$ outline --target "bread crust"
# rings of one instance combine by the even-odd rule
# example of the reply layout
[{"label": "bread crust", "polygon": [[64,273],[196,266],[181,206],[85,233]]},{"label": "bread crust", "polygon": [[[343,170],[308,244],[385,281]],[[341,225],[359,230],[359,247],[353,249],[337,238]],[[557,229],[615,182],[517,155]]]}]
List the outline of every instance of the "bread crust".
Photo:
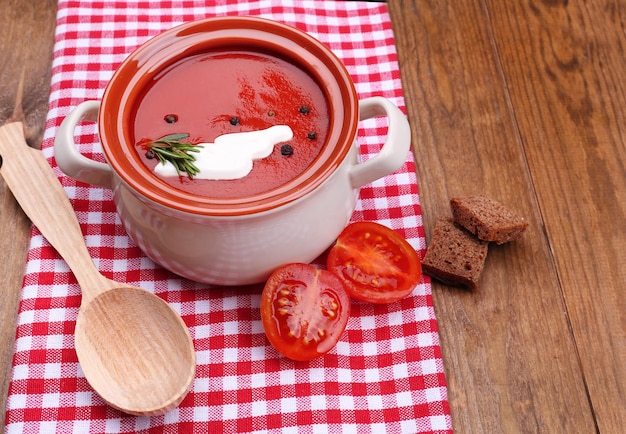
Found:
[{"label": "bread crust", "polygon": [[499,244],[503,244],[518,239],[529,224],[521,217],[495,200],[482,195],[459,197],[450,199],[450,204],[454,221],[482,240]]},{"label": "bread crust", "polygon": [[483,269],[488,250],[488,242],[480,240],[455,223],[453,219],[448,217],[440,217],[437,221],[425,256],[422,262],[422,267],[425,273],[447,285],[464,287],[473,290],[478,289],[478,282]]}]

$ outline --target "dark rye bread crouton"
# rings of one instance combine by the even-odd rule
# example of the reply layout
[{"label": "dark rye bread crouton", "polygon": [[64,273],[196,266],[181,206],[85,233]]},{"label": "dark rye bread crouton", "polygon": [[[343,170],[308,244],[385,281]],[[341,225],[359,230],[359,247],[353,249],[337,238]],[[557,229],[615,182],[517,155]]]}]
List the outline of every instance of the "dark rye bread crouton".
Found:
[{"label": "dark rye bread crouton", "polygon": [[477,238],[454,223],[454,219],[447,217],[440,217],[437,221],[425,256],[422,262],[422,267],[425,273],[438,280],[448,285],[465,287],[474,290],[478,288],[478,281],[482,271],[488,250],[488,243]]},{"label": "dark rye bread crouton", "polygon": [[450,204],[455,222],[460,225],[472,233],[482,240],[502,244],[519,238],[528,225],[524,219],[505,207],[497,201],[481,195],[452,198]]}]

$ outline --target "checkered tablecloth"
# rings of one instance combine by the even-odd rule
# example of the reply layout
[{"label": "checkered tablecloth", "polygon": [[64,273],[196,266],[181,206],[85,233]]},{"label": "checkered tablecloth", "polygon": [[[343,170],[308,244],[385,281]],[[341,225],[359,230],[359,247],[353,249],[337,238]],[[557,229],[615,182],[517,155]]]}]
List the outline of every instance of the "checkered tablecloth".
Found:
[{"label": "checkered tablecloth", "polygon": [[[109,278],[145,288],[169,302],[189,326],[197,354],[197,373],[190,392],[179,407],[160,417],[132,417],[108,407],[87,383],[76,358],[73,334],[81,296],[77,282],[66,265],[35,228],[32,233],[19,312],[5,427],[7,433],[197,432],[380,433],[451,432],[451,419],[430,284],[424,279],[407,299],[383,307],[352,301],[352,314],[343,338],[329,354],[311,362],[294,362],[280,356],[269,344],[262,330],[259,308],[261,286],[238,288],[209,287],[180,278],[153,264],[128,238],[115,212],[110,191],[76,182],[62,174],[56,166],[52,148],[56,130],[67,113],[85,99],[99,99],[113,71],[131,51],[155,34],[184,22],[219,15],[247,15],[267,17],[298,27],[326,43],[346,64],[361,98],[382,94],[405,110],[390,18],[384,3],[344,1],[199,1],[187,0],[111,1],[59,1],[49,112],[42,150],[63,184],[77,214],[89,250],[99,270]],[[410,153],[400,171],[363,188],[352,220],[374,220],[396,229],[424,256],[425,242],[414,164]],[[358,141],[364,158],[375,154],[386,137],[386,119],[362,121]],[[84,155],[104,161],[94,124],[79,127],[76,139]]]}]

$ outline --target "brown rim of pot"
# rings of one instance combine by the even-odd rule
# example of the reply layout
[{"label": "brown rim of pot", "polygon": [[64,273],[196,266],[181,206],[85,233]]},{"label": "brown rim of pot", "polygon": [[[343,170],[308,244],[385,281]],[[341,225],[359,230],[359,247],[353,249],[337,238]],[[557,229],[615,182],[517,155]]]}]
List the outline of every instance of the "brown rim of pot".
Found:
[{"label": "brown rim of pot", "polygon": [[[307,195],[330,177],[344,160],[355,138],[358,121],[358,98],[352,81],[342,62],[323,44],[311,36],[288,25],[266,19],[249,17],[220,17],[191,22],[175,27],[149,40],[130,55],[115,72],[104,93],[99,114],[99,133],[106,159],[125,184],[145,198],[168,208],[199,215],[246,215],[274,209]],[[327,140],[318,157],[303,173],[282,186],[257,195],[232,199],[218,199],[195,195],[175,189],[159,180],[145,165],[136,151],[130,122],[134,117],[132,111],[136,101],[154,76],[168,66],[185,58],[204,52],[234,48],[269,52],[287,59],[306,70],[319,84],[327,99],[330,119]]]}]

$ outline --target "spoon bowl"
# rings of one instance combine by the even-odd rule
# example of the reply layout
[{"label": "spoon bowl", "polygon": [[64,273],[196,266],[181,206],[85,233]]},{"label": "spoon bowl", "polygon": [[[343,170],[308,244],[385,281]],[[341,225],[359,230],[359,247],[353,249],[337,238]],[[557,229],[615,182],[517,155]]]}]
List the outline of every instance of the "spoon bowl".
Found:
[{"label": "spoon bowl", "polygon": [[96,268],[86,248],[78,221],[64,190],[41,152],[31,148],[26,144],[21,123],[11,123],[0,128],[0,173],[24,211],[44,236],[66,261],[78,280],[83,295],[75,329],[75,347],[80,364],[87,380],[97,393],[112,407],[133,415],[160,415],[176,407],[186,396],[195,375],[195,354],[189,330],[179,315],[161,298],[143,289],[119,283],[102,276]]},{"label": "spoon bowl", "polygon": [[[181,319],[163,300],[139,288],[131,287],[117,287],[104,292],[80,309],[75,330],[75,347],[84,373],[91,385],[103,399],[122,411],[145,415],[156,415],[175,407],[186,394],[194,374],[193,348],[189,342],[189,336]],[[120,372],[120,367],[132,368],[132,372]],[[111,346],[112,341],[119,343]]]}]

